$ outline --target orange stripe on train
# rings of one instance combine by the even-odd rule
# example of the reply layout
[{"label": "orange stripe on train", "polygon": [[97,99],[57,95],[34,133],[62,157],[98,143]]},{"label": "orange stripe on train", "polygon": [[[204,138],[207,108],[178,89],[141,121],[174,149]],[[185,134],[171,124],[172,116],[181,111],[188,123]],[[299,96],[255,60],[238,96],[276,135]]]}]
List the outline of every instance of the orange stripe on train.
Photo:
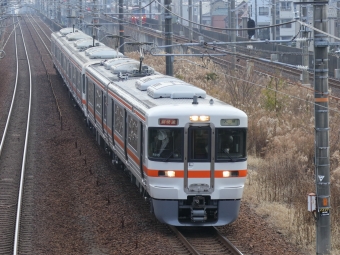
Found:
[{"label": "orange stripe on train", "polygon": [[[188,173],[188,178],[210,178],[210,175],[211,171],[209,170],[198,171],[193,170],[189,170]],[[150,177],[159,177],[158,174],[159,170],[153,170],[146,168],[148,167],[143,166],[143,169],[146,175]],[[223,177],[223,172],[228,170],[215,170],[214,174],[216,179],[217,178],[225,178],[227,177]],[[173,178],[184,178],[184,171],[182,170],[174,170],[175,172],[175,177]],[[239,173],[237,177],[246,177],[247,175],[247,170],[229,170],[230,171],[234,171],[232,172],[238,171]],[[235,178],[236,176],[235,177],[231,176],[227,178]],[[165,170],[160,170],[163,171],[167,171]],[[163,177],[165,176],[160,176]]]}]

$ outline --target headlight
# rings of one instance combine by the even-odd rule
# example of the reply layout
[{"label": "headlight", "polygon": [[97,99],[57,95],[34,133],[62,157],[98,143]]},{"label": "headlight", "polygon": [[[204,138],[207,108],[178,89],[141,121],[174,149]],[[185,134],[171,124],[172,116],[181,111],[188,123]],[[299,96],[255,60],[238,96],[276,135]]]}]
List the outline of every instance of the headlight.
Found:
[{"label": "headlight", "polygon": [[203,116],[199,116],[193,115],[195,116],[190,116],[190,121],[197,122],[195,121],[205,122],[210,121],[210,116],[202,115]]},{"label": "headlight", "polygon": [[158,176],[163,177],[161,176],[168,177],[175,177],[175,171],[158,171]]},{"label": "headlight", "polygon": [[239,172],[237,171],[223,171],[223,177],[227,178],[230,177],[238,177],[239,176]]}]

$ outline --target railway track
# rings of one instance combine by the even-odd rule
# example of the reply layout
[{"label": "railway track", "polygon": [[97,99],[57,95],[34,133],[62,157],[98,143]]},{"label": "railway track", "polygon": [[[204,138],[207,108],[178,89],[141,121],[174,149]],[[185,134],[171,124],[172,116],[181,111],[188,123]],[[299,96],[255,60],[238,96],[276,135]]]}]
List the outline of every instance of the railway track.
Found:
[{"label": "railway track", "polygon": [[30,124],[31,101],[32,87],[32,79],[30,61],[26,47],[26,44],[20,23],[15,31],[16,63],[17,63],[16,76],[11,106],[9,111],[5,129],[3,133],[0,145],[0,225],[0,254],[16,254],[19,244],[19,234],[22,210],[22,197],[24,189],[24,185],[27,149]]},{"label": "railway track", "polygon": [[214,227],[206,227],[202,228],[198,227],[191,227],[189,228],[168,226],[174,232],[185,248],[184,252],[186,251],[192,254],[208,254],[210,255],[219,254],[242,255],[242,253],[225,237]]}]

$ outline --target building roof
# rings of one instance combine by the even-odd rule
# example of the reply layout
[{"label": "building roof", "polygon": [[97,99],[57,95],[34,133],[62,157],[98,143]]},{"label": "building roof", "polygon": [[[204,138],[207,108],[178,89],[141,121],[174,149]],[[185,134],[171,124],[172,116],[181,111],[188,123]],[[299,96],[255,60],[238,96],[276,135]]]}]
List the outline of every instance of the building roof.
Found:
[{"label": "building roof", "polygon": [[227,15],[228,13],[228,8],[219,8],[217,9],[212,12],[212,16],[219,15]]}]

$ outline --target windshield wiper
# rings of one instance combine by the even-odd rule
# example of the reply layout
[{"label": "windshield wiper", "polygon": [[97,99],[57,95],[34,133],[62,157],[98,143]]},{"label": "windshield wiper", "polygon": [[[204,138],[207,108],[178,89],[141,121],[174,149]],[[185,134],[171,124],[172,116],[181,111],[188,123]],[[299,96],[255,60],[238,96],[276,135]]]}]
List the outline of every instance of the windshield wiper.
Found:
[{"label": "windshield wiper", "polygon": [[169,159],[173,154],[173,152],[171,152],[169,156],[165,159],[164,158],[163,162],[167,162]]},{"label": "windshield wiper", "polygon": [[236,162],[237,160],[236,159],[231,157],[229,153],[228,153],[226,149],[224,152],[227,156],[232,162]]}]

